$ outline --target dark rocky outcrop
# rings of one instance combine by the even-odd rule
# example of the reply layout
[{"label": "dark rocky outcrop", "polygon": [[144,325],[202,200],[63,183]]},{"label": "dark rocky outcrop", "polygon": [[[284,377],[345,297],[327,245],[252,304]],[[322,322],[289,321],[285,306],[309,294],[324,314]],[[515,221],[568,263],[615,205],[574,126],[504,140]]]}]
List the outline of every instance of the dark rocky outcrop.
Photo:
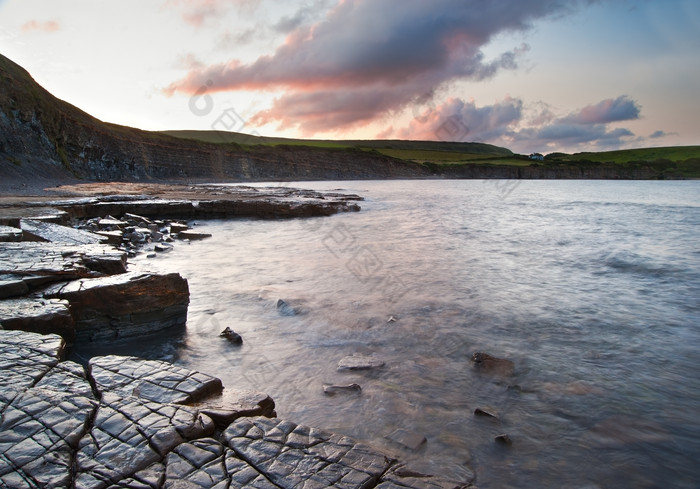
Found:
[{"label": "dark rocky outcrop", "polygon": [[172,327],[181,326],[186,323],[189,300],[188,282],[177,273],[160,274],[129,272],[110,276],[76,280],[64,285],[55,285],[44,291],[44,297],[64,299],[70,303],[76,326],[76,336],[77,340],[99,341],[133,337],[157,332]]},{"label": "dark rocky outcrop", "polygon": [[212,377],[164,363],[142,360],[131,357],[94,357],[87,372],[79,363],[62,362],[63,342],[59,336],[0,330],[0,487],[35,489],[51,487],[71,487],[76,489],[165,488],[258,488],[281,489],[334,487],[345,489],[455,489],[471,487],[469,482],[457,483],[414,471],[380,452],[347,437],[261,414],[273,415],[274,404],[265,394],[231,393],[224,403],[219,396],[207,407],[207,398],[194,405],[177,404],[221,391],[221,382]]}]

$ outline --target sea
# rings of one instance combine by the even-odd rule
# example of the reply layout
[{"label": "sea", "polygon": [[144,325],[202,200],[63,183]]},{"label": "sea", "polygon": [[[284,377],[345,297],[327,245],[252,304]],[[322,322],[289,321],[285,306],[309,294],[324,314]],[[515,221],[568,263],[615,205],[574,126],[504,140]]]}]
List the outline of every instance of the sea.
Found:
[{"label": "sea", "polygon": [[[481,488],[700,488],[700,181],[465,180],[368,181],[265,183],[257,186],[288,186],[362,195],[361,212],[294,220],[216,220],[191,223],[197,230],[213,234],[209,239],[176,244],[174,251],[150,260],[143,255],[130,261],[130,269],[180,273],[189,280],[191,299],[186,329],[135,342],[77,346],[77,356],[112,353],[160,359],[220,377],[228,390],[255,389],[273,397],[279,417],[351,436],[408,463],[418,471],[474,482]],[[471,361],[476,351],[514,362],[512,372],[486,372]],[[338,371],[340,359],[359,354],[384,363],[382,367],[360,371]],[[218,335],[226,326],[243,336],[243,346],[234,346]],[[360,384],[361,392],[324,393],[323,385],[347,385]],[[396,441],[398,433],[408,435],[408,447]],[[500,443],[496,438],[505,434],[511,443]],[[494,416],[475,415],[477,408]]]}]

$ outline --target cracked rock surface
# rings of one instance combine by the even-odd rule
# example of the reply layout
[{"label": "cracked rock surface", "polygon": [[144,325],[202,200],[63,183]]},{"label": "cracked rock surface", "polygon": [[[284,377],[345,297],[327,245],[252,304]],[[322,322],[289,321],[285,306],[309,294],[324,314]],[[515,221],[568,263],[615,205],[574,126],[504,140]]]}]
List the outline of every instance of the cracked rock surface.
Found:
[{"label": "cracked rock surface", "polygon": [[162,362],[114,356],[92,358],[87,371],[79,364],[61,361],[64,345],[60,336],[0,330],[0,488],[151,489],[226,489],[245,488],[272,489],[311,489],[331,487],[347,489],[446,489],[468,487],[467,483],[456,483],[412,471],[380,452],[344,436],[274,418],[274,403],[267,395],[241,391],[223,392],[220,379]]}]

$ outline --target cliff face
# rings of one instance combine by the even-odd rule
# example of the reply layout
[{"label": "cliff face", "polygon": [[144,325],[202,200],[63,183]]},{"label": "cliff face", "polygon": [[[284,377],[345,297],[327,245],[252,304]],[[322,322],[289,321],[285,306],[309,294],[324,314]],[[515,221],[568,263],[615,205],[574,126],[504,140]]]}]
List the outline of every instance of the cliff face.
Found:
[{"label": "cliff face", "polygon": [[216,144],[177,138],[158,133],[104,123],[71,105],[56,98],[36,83],[26,71],[0,54],[0,171],[5,179],[45,179],[50,180],[76,178],[91,180],[213,180],[330,179],[415,177],[429,174],[421,166],[371,152],[356,150],[274,146],[243,147],[236,144]]},{"label": "cliff face", "polygon": [[[0,183],[21,184],[54,184],[69,180],[124,181],[210,181],[313,180],[373,179],[397,178],[622,179],[680,178],[684,175],[645,163],[634,165],[598,164],[560,162],[524,166],[483,162],[451,165],[421,164],[384,155],[370,148],[330,148],[296,145],[242,145],[235,143],[216,143],[193,139],[184,139],[157,132],[150,132],[103,122],[67,103],[56,98],[36,83],[24,69],[0,55]],[[423,143],[424,149],[447,150],[460,143]],[[505,156],[513,154],[501,147]]]}]

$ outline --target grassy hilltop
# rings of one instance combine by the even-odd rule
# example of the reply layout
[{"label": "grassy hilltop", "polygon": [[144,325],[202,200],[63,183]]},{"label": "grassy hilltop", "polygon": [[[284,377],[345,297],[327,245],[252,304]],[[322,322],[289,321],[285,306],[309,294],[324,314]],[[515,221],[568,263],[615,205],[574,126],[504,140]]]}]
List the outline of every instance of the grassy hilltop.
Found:
[{"label": "grassy hilltop", "polygon": [[507,149],[489,144],[468,142],[412,141],[394,140],[315,140],[266,137],[223,131],[163,131],[166,135],[214,143],[235,143],[244,146],[273,146],[350,149],[379,153],[388,157],[422,165],[434,173],[460,174],[460,169],[486,167],[522,167],[557,170],[565,167],[591,170],[597,168],[621,171],[624,178],[625,171],[644,169],[650,171],[653,178],[700,178],[700,146],[663,147],[631,149],[601,152],[585,152],[572,154],[554,153],[545,156],[544,161],[533,161],[526,155],[518,155]]}]

